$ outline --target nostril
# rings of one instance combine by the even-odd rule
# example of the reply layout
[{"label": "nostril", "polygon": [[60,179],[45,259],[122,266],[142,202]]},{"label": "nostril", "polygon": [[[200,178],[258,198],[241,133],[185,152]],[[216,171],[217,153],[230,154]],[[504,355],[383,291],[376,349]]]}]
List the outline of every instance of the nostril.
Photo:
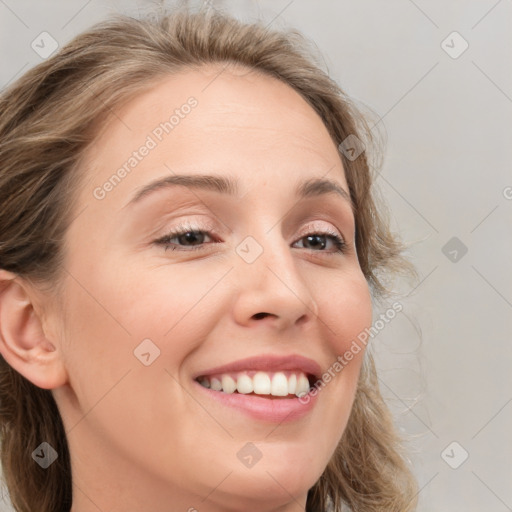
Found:
[{"label": "nostril", "polygon": [[269,315],[269,313],[263,312],[253,315],[255,319],[259,319],[264,318],[264,317]]}]

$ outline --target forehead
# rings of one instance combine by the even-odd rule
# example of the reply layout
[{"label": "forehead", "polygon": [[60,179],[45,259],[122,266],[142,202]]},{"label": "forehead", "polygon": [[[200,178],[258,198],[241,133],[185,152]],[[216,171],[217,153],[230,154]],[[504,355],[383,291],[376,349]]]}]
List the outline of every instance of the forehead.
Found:
[{"label": "forehead", "polygon": [[[109,192],[107,202],[119,210],[144,183],[170,169],[191,174],[215,173],[235,176],[240,179],[243,194],[263,184],[288,185],[292,190],[291,175],[295,180],[327,176],[347,188],[342,164],[337,149],[319,115],[294,89],[275,78],[244,68],[217,64],[181,71],[176,74],[163,77],[151,87],[119,108],[113,110],[109,120],[101,129],[95,141],[88,149],[86,157],[89,181],[81,200],[90,201],[93,188],[105,183],[119,169],[124,167],[122,183]],[[134,154],[144,145],[152,146],[143,157]]]}]

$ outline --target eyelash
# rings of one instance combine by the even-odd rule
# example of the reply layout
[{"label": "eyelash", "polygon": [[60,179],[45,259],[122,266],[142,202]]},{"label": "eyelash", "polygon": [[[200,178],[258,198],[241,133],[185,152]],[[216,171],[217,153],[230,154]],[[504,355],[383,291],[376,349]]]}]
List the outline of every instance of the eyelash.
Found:
[{"label": "eyelash", "polygon": [[[191,232],[198,234],[205,234],[212,238],[211,233],[207,228],[203,230],[189,224],[180,224],[176,228],[159,239],[154,241],[155,244],[164,246],[165,251],[170,248],[174,251],[179,245],[169,243],[171,239],[178,237]],[[332,254],[345,253],[347,248],[346,242],[334,231],[327,229],[320,231],[314,231],[303,236],[299,240],[312,235],[319,235],[326,236],[332,240],[336,248],[336,251],[330,253],[324,250],[317,251],[313,249],[310,249],[314,252],[318,252]],[[191,246],[186,249],[177,249],[185,252],[203,249],[204,242],[195,246]]]}]

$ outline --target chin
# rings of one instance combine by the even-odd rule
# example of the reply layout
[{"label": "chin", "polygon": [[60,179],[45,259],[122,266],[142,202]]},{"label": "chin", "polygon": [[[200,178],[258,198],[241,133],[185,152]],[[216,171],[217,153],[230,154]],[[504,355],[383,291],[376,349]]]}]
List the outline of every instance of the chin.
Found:
[{"label": "chin", "polygon": [[237,468],[230,477],[231,491],[242,499],[248,499],[259,502],[261,509],[267,501],[269,506],[273,505],[277,508],[280,504],[284,505],[293,499],[302,502],[308,491],[318,480],[323,472],[328,461],[319,461],[318,455],[310,454],[301,454],[294,451],[288,458],[285,454],[267,455],[263,457],[251,468]]},{"label": "chin", "polygon": [[286,474],[286,469],[282,467],[268,472],[262,471],[253,474],[254,469],[247,472],[238,472],[236,475],[232,474],[226,481],[226,486],[222,489],[229,497],[230,510],[256,510],[263,511],[270,510],[274,511],[293,501],[304,504],[308,491],[319,478],[319,474],[314,475],[308,470],[300,472],[299,479],[293,478],[290,474]]}]

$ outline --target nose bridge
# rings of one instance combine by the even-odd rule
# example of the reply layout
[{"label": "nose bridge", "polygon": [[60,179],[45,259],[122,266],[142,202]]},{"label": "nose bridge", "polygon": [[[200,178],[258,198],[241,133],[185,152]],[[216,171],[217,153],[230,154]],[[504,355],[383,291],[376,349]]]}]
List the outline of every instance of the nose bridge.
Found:
[{"label": "nose bridge", "polygon": [[266,313],[278,317],[282,322],[293,323],[303,317],[316,317],[318,313],[318,308],[310,288],[297,266],[289,244],[285,241],[277,227],[266,232],[262,229],[255,233],[246,237],[236,248],[238,257],[236,273],[240,291],[238,298],[237,310],[240,315],[240,319],[248,320],[255,315]]}]

